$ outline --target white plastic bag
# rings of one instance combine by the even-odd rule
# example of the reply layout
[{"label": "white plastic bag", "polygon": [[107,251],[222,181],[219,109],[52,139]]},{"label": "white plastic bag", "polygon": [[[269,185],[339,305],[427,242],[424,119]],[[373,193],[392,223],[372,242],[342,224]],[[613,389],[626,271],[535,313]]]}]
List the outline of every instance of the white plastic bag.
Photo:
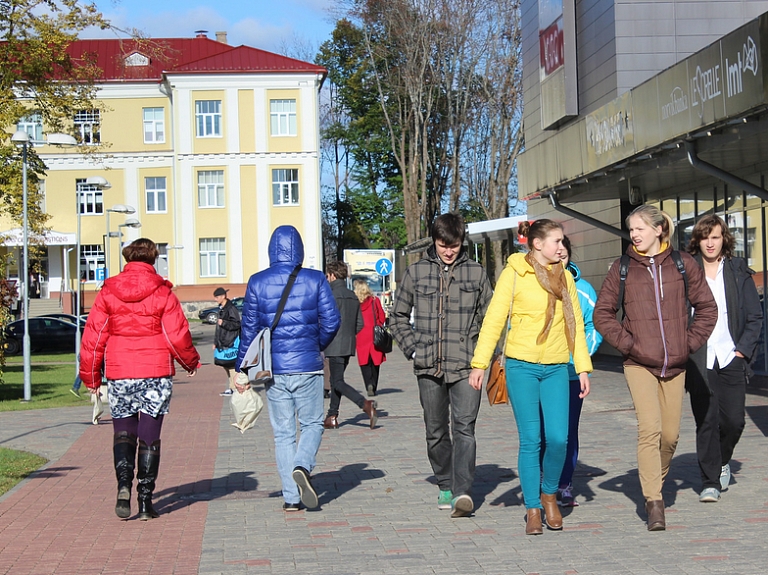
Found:
[{"label": "white plastic bag", "polygon": [[93,405],[92,422],[94,425],[98,425],[100,419],[103,414],[104,410],[103,403],[101,398],[102,394],[102,388],[99,388],[99,392],[91,394],[91,401]]},{"label": "white plastic bag", "polygon": [[[235,422],[231,424],[243,433],[254,426],[255,422],[263,408],[263,402],[258,393],[250,387],[241,393],[235,389],[234,393],[230,397],[231,405],[231,409],[235,419]],[[248,376],[241,372],[235,375],[235,381],[241,386],[248,383]]]}]

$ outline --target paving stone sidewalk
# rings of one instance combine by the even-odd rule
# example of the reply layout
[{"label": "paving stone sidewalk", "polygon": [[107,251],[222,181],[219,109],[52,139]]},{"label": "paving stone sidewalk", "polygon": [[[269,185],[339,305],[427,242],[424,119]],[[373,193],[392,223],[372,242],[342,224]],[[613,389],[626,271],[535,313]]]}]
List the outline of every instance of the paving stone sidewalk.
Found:
[{"label": "paving stone sidewalk", "polygon": [[[478,455],[475,491],[476,512],[471,518],[453,519],[436,508],[437,491],[427,459],[421,410],[411,366],[396,350],[384,365],[378,399],[381,416],[376,430],[370,430],[365,415],[343,398],[339,430],[325,432],[313,481],[320,495],[320,510],[284,514],[268,416],[265,410],[254,428],[242,435],[230,425],[228,402],[219,396],[223,371],[206,365],[193,381],[179,375],[170,412],[163,429],[163,451],[157,497],[161,518],[147,522],[118,520],[114,515],[114,474],[111,464],[111,427],[90,425],[90,407],[0,414],[0,446],[26,448],[55,460],[0,500],[0,574],[257,574],[266,573],[347,574],[612,574],[665,575],[722,573],[752,575],[763,573],[768,550],[768,475],[765,437],[768,432],[768,389],[755,384],[749,389],[747,427],[734,457],[734,482],[718,504],[700,504],[691,410],[685,406],[680,442],[665,489],[668,531],[655,533],[646,532],[636,465],[635,417],[622,375],[614,359],[599,360],[582,418],[580,463],[574,480],[579,507],[565,511],[565,530],[528,538],[524,534],[524,507],[516,470],[517,437],[510,407],[482,405],[477,427]],[[362,390],[359,369],[353,360],[347,371],[349,382]]]}]

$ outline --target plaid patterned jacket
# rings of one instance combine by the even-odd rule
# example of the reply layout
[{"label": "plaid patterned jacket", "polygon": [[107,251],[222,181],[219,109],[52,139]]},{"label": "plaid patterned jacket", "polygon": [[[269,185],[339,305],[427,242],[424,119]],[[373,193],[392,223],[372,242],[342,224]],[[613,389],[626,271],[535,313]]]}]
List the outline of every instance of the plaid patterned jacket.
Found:
[{"label": "plaid patterned jacket", "polygon": [[390,318],[390,329],[395,340],[407,358],[414,360],[414,374],[443,377],[446,382],[451,383],[467,378],[471,369],[470,364],[484,315],[492,296],[492,289],[486,273],[481,265],[469,259],[464,249],[452,266],[447,266],[438,258],[433,244],[427,251],[426,257],[408,267],[398,287],[395,303]]}]

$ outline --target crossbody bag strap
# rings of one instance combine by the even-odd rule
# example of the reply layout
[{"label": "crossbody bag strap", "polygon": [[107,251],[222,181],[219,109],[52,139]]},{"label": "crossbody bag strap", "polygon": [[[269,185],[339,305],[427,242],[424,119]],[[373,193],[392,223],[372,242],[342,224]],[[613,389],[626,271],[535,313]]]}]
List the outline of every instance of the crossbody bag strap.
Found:
[{"label": "crossbody bag strap", "polygon": [[271,327],[271,331],[274,331],[278,323],[286,305],[288,296],[301,268],[301,264],[298,264],[291,273],[284,289],[274,318]]},{"label": "crossbody bag strap", "polygon": [[511,318],[512,314],[515,295],[515,291],[517,275],[516,270],[514,273],[512,296],[510,303],[507,320],[507,324],[504,337],[504,341],[501,353],[505,354],[506,347],[508,335],[511,327]]}]

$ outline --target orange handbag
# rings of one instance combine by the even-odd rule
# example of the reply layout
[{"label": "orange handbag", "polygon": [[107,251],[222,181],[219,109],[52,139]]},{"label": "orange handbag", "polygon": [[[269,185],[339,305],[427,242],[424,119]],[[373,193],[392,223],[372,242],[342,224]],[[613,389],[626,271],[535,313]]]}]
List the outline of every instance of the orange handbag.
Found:
[{"label": "orange handbag", "polygon": [[513,306],[516,281],[517,275],[515,271],[515,278],[513,283],[512,298],[510,304],[503,346],[500,352],[495,355],[491,363],[490,372],[486,386],[486,390],[490,405],[509,404],[509,399],[504,364],[506,358],[505,353],[507,339],[511,324],[511,317]]}]

